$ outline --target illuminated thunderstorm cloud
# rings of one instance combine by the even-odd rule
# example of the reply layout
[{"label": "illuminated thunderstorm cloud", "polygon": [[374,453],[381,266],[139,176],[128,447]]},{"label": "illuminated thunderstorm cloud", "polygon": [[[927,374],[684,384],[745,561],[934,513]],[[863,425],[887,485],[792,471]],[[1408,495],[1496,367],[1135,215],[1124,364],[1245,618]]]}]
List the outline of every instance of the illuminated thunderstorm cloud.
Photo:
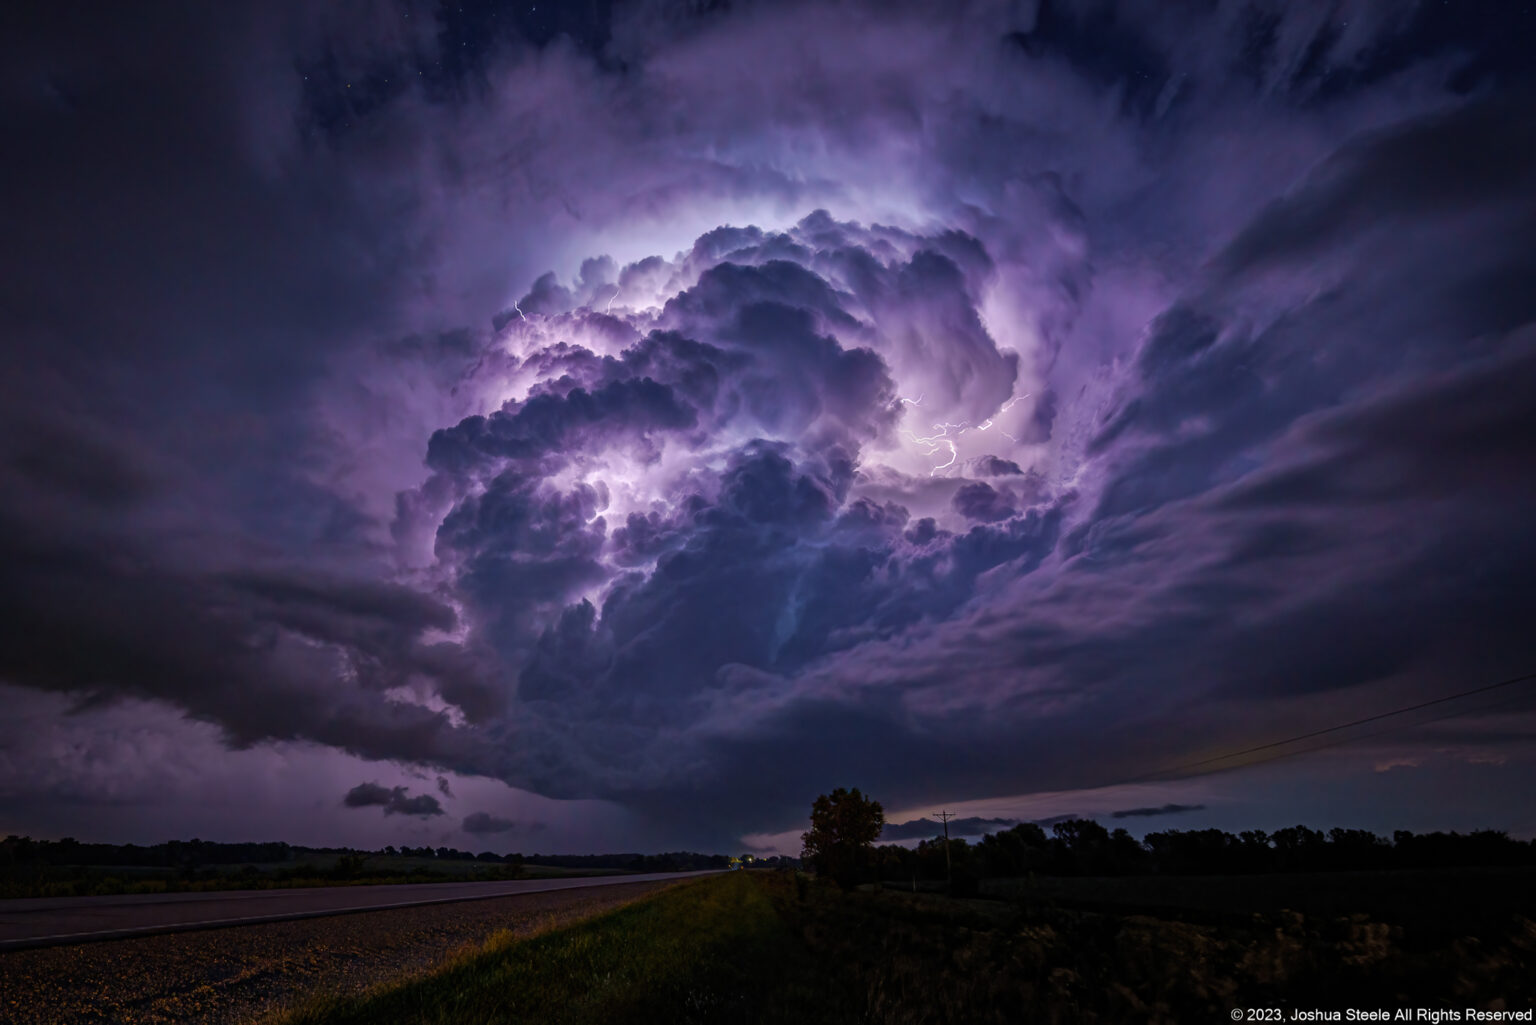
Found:
[{"label": "illuminated thunderstorm cloud", "polygon": [[111,17],[93,44],[60,14],[4,46],[16,210],[7,219],[7,372],[0,381],[0,812],[17,832],[118,830],[113,839],[284,833],[301,842],[546,844],[549,850],[719,845],[795,827],[818,792],[859,785],[901,820],[925,821],[940,800],[979,824],[1091,812],[1240,828],[1316,824],[1536,830],[1536,805],[1506,782],[1533,767],[1530,704],[1478,710],[1317,756],[1211,776],[1212,757],[1533,670],[1536,554],[1536,121],[1528,48],[1500,16],[1423,4],[846,3],[717,5],[651,0],[613,5],[378,4],[324,14],[302,4],[228,5],[231,21]]},{"label": "illuminated thunderstorm cloud", "polygon": [[[947,620],[976,594],[978,578],[999,566],[1026,575],[1055,545],[1071,490],[1051,464],[1048,405],[1018,395],[1020,357],[994,340],[978,312],[996,281],[996,269],[978,240],[954,230],[932,236],[842,223],[819,211],[784,232],[720,227],[675,259],[587,263],[574,290],[544,277],[517,304],[465,386],[491,398],[495,409],[433,433],[427,448],[428,481],[402,498],[394,535],[461,600],[469,642],[491,650],[516,682],[453,695],[467,716],[498,735],[508,776],[546,792],[623,796],[706,786],[694,776],[753,721],[763,728],[837,694],[795,698],[795,677],[839,654],[894,642],[920,623]],[[1028,472],[999,454],[1030,460]]]}]

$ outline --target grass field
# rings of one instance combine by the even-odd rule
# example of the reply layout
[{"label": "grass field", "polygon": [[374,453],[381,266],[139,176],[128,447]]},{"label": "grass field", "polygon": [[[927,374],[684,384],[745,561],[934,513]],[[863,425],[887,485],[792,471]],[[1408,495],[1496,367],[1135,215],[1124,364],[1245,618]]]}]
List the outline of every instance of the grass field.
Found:
[{"label": "grass field", "polygon": [[[1146,910],[1132,911],[1138,880],[1050,880],[1056,894],[1033,892],[1005,900],[965,900],[895,891],[846,893],[782,873],[748,872],[707,878],[574,928],[515,943],[506,937],[459,958],[445,972],[379,989],[363,997],[317,1003],[279,1020],[282,1025],[558,1023],[957,1023],[1037,1021],[1226,1021],[1232,1008],[1464,1007],[1524,1009],[1536,998],[1536,917],[1516,883],[1497,872],[1442,875],[1432,881],[1446,896],[1425,913],[1391,922],[1362,911],[1331,914],[1350,906],[1349,891],[1384,912],[1424,891],[1424,877],[1386,873],[1372,882],[1329,877],[1312,880],[1329,898],[1331,913],[1251,909],[1271,904],[1275,892],[1233,884],[1203,897],[1199,880],[1140,880]],[[1293,877],[1281,887],[1306,890],[1306,877]]]},{"label": "grass field", "polygon": [[841,1015],[847,1008],[826,1006],[830,980],[795,931],[776,910],[764,880],[748,873],[734,873],[684,885],[590,922],[520,942],[502,935],[429,977],[386,987],[360,998],[320,1000],[276,1020],[283,1025],[363,1025],[381,1022],[421,1025],[502,1025],[515,1022],[564,1023],[815,1022],[829,1009]]}]

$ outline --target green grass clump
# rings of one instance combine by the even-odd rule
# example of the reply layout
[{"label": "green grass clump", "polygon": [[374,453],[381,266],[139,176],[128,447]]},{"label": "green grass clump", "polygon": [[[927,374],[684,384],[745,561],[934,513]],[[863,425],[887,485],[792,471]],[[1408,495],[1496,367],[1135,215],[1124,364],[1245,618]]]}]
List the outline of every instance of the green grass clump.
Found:
[{"label": "green grass clump", "polygon": [[[506,937],[426,978],[308,1007],[277,1025],[548,1023],[649,1023],[964,1025],[1026,1021],[1170,1022],[1227,1020],[1233,1007],[1526,1006],[1536,993],[1536,920],[1508,878],[1496,877],[1509,901],[1451,917],[1396,914],[1412,895],[1394,884],[1366,894],[1364,910],[1328,898],[1323,911],[1264,910],[1275,895],[1241,888],[1216,894],[1217,912],[1157,879],[1144,879],[1145,892],[1099,887],[1090,878],[1031,890],[1015,900],[967,900],[895,891],[849,892],[782,873],[741,872],[683,885],[579,926],[521,941]],[[1483,894],[1481,875],[1464,894]],[[1181,893],[1194,907],[1172,906]]]},{"label": "green grass clump", "polygon": [[742,872],[682,885],[582,924],[521,941],[506,934],[433,974],[355,997],[325,998],[281,1017],[279,1025],[362,1025],[385,1021],[397,1025],[508,1025],[512,1023],[747,1023],[827,1020],[829,983],[805,946],[781,918],[761,886]]}]

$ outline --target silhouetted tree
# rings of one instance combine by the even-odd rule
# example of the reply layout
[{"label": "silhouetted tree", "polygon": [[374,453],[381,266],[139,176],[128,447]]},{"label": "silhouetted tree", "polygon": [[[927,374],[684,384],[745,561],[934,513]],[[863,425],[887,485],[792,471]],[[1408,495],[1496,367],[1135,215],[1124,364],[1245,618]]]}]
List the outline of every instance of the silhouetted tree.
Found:
[{"label": "silhouetted tree", "polygon": [[1326,837],[1322,832],[1300,825],[1277,830],[1272,834],[1277,866],[1281,871],[1309,871],[1318,869],[1326,851]]},{"label": "silhouetted tree", "polygon": [[1107,850],[1107,871],[1112,874],[1132,874],[1144,871],[1147,860],[1147,852],[1141,843],[1124,828],[1117,828],[1110,834]]},{"label": "silhouetted tree", "polygon": [[1328,867],[1335,869],[1377,869],[1387,866],[1392,850],[1388,841],[1367,830],[1336,828],[1329,831],[1330,863]]},{"label": "silhouetted tree", "polygon": [[1077,818],[1054,823],[1052,828],[1055,869],[1064,874],[1100,874],[1108,869],[1110,835],[1104,826],[1091,819]]},{"label": "silhouetted tree", "polygon": [[945,855],[945,839],[940,835],[918,843],[915,851],[919,875],[924,878],[945,879],[947,867],[952,874],[971,870],[972,848],[964,838],[955,837],[948,840],[949,860]]},{"label": "silhouetted tree", "polygon": [[828,795],[820,795],[813,804],[810,830],[802,834],[803,859],[814,867],[818,875],[832,879],[845,889],[851,888],[865,875],[872,864],[872,846],[885,826],[883,809],[879,802],[867,798],[857,789],[838,788]]},{"label": "silhouetted tree", "polygon": [[1246,872],[1262,872],[1272,870],[1274,862],[1274,854],[1268,833],[1262,830],[1247,830],[1239,834],[1240,846],[1238,863],[1235,867]]},{"label": "silhouetted tree", "polygon": [[898,844],[885,844],[875,849],[872,854],[872,862],[878,877],[884,880],[898,881],[914,878],[919,874],[915,852]]},{"label": "silhouetted tree", "polygon": [[1022,876],[1046,868],[1050,858],[1051,846],[1042,827],[1035,823],[1026,822],[996,833],[985,835],[975,848],[984,875],[990,877]]}]

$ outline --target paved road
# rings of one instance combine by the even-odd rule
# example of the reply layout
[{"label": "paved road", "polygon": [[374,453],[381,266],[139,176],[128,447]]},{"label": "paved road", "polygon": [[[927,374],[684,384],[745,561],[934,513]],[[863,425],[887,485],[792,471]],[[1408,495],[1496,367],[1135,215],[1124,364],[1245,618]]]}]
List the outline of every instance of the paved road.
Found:
[{"label": "paved road", "polygon": [[85,942],[156,933],[220,927],[511,896],[519,894],[681,878],[712,873],[708,871],[502,881],[276,889],[268,890],[0,900],[0,950]]},{"label": "paved road", "polygon": [[495,937],[521,939],[580,922],[695,879],[671,877],[664,881],[638,882],[622,879],[600,885],[374,911],[114,939],[0,952],[0,1025],[250,1025],[273,1012],[323,994],[355,994],[438,968]]}]

